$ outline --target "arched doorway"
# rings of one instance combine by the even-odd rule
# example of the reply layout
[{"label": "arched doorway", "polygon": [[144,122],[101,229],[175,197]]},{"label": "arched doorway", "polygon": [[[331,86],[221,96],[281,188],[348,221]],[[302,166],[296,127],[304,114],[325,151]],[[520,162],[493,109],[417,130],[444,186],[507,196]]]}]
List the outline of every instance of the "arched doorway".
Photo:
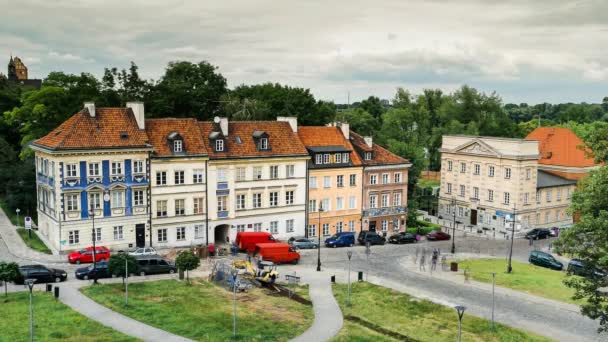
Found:
[{"label": "arched doorway", "polygon": [[230,225],[225,224],[223,225],[219,225],[214,228],[215,245],[225,244],[229,243],[227,239],[229,237],[229,233]]}]

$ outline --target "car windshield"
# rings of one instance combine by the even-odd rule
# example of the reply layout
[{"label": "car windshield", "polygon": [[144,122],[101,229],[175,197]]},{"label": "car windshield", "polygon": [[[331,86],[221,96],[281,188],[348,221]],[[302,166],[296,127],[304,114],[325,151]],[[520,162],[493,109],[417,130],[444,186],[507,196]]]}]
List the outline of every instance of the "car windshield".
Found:
[{"label": "car windshield", "polygon": [[335,234],[330,237],[332,239],[338,239],[340,235],[339,234]]}]

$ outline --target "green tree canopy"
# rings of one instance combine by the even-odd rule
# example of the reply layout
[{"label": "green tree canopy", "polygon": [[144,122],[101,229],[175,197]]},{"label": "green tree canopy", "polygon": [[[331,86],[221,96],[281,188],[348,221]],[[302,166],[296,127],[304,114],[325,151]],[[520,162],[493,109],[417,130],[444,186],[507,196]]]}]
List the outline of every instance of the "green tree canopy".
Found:
[{"label": "green tree canopy", "polygon": [[337,121],[345,122],[349,122],[350,129],[359,134],[365,136],[372,136],[377,135],[377,132],[380,127],[380,122],[369,113],[361,108],[355,108],[354,110],[344,111],[337,114]]},{"label": "green tree canopy", "polygon": [[178,269],[186,271],[187,280],[189,283],[189,271],[198,268],[200,264],[200,259],[195,255],[193,251],[187,250],[179,253],[176,259],[176,265]]},{"label": "green tree canopy", "polygon": [[7,296],[7,283],[12,282],[16,282],[21,276],[18,264],[14,262],[4,262],[0,261],[0,281],[4,282],[5,292],[5,296]]},{"label": "green tree canopy", "polygon": [[123,279],[123,284],[127,273],[127,268],[129,274],[137,274],[140,272],[140,268],[137,262],[136,258],[126,253],[119,253],[117,254],[112,254],[108,262],[108,270],[110,274],[122,277]]}]

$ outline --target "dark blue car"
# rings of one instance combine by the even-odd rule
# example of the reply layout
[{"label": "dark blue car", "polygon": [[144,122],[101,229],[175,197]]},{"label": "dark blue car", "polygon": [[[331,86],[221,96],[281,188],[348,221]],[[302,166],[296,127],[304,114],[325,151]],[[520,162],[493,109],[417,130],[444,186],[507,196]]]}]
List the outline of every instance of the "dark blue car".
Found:
[{"label": "dark blue car", "polygon": [[353,232],[341,232],[333,235],[325,240],[325,247],[349,247],[355,245],[355,236]]}]

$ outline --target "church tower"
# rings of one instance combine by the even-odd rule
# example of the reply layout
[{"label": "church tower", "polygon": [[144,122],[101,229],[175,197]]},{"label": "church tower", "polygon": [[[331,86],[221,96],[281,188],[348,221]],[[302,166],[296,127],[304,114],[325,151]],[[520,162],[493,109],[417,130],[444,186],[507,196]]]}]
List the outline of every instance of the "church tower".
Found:
[{"label": "church tower", "polygon": [[[28,70],[19,57],[15,56],[12,60],[16,77],[16,79],[20,81],[27,80],[28,78]],[[10,67],[10,62],[9,64],[9,69]]]},{"label": "church tower", "polygon": [[8,64],[8,79],[11,81],[17,81],[17,76],[14,61],[13,57],[11,55],[11,57]]}]

